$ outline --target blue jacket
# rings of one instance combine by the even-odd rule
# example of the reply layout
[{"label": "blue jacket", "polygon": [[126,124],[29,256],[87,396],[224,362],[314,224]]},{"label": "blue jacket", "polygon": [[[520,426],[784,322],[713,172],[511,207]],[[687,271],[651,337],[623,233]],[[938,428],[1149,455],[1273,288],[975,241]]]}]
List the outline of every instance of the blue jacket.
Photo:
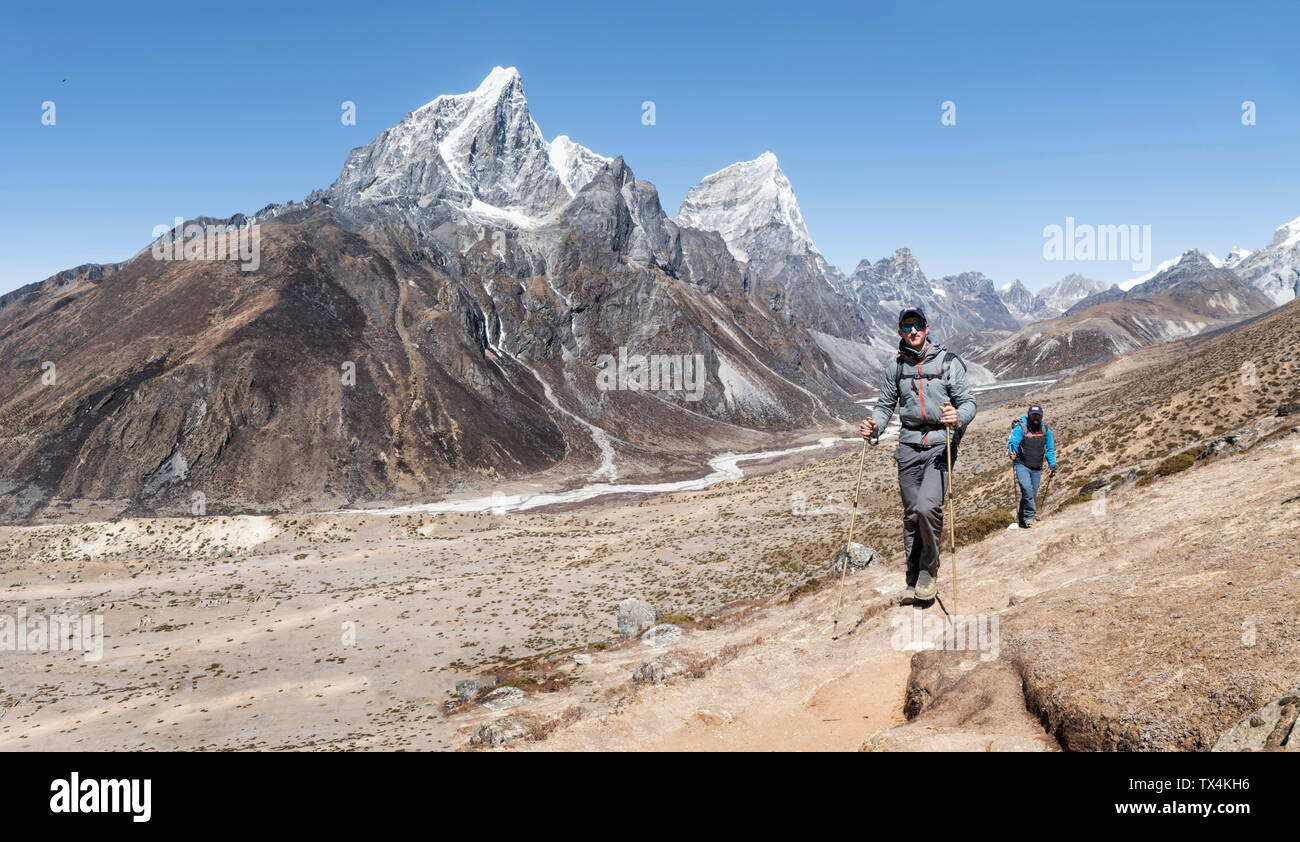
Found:
[{"label": "blue jacket", "polygon": [[[1008,452],[1016,455],[1019,451],[1019,445],[1023,438],[1025,428],[1028,424],[1028,416],[1022,416],[1019,422],[1014,425],[1008,442]],[[1056,458],[1054,448],[1053,434],[1049,426],[1044,422],[1043,426],[1045,434],[1045,460],[1050,469],[1056,470]]]}]

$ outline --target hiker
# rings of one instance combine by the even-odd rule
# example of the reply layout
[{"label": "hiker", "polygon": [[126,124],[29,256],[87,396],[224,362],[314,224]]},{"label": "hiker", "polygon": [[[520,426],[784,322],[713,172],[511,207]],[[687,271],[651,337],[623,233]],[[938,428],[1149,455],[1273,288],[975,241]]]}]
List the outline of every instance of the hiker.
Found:
[{"label": "hiker", "polygon": [[902,427],[894,456],[898,466],[899,483],[904,509],[904,544],[907,562],[906,588],[901,599],[902,604],[933,600],[936,596],[943,525],[943,502],[947,486],[947,457],[945,445],[951,434],[953,461],[962,434],[978,411],[962,360],[943,345],[929,341],[929,325],[921,307],[906,307],[899,313],[899,353],[886,370],[872,416],[863,421],[859,431],[866,440],[885,428],[897,407]]},{"label": "hiker", "polygon": [[1028,407],[1026,414],[1013,424],[1008,443],[1008,451],[1013,464],[1020,490],[1020,500],[1018,510],[1018,524],[1021,529],[1033,528],[1036,515],[1036,500],[1045,458],[1051,477],[1056,475],[1056,459],[1051,429],[1043,423],[1043,408],[1035,404]]}]

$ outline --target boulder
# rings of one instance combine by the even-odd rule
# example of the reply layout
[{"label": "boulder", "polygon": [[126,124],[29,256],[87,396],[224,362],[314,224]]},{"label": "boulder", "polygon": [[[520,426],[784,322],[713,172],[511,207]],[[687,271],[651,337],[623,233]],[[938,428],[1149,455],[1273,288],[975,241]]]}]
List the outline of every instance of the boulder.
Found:
[{"label": "boulder", "polygon": [[683,634],[681,628],[672,624],[659,624],[649,629],[642,634],[640,639],[644,644],[655,647],[661,647],[680,640]]},{"label": "boulder", "polygon": [[647,603],[630,597],[618,604],[617,623],[621,639],[626,639],[636,635],[640,631],[653,625],[656,619],[656,613],[653,607]]},{"label": "boulder", "polygon": [[844,569],[844,560],[848,558],[848,573],[850,574],[867,567],[873,563],[883,563],[886,559],[875,550],[855,542],[849,546],[847,553],[843,547],[836,553],[831,566],[831,573],[842,573]]},{"label": "boulder", "polygon": [[468,743],[472,746],[498,746],[526,736],[526,730],[520,723],[509,717],[504,717],[494,721],[480,724],[471,735]]},{"label": "boulder", "polygon": [[1219,738],[1210,750],[1216,752],[1253,751],[1281,751],[1300,752],[1300,730],[1297,726],[1297,719],[1300,714],[1300,686],[1276,698],[1256,712],[1242,718]]},{"label": "boulder", "polygon": [[699,722],[711,726],[717,726],[729,724],[733,721],[733,715],[728,711],[721,708],[702,708],[695,711],[691,716]]},{"label": "boulder", "polygon": [[491,686],[491,683],[485,682],[480,679],[471,678],[456,682],[455,689],[458,702],[462,704],[466,703],[472,700],[484,687]]},{"label": "boulder", "polygon": [[1084,484],[1080,489],[1080,495],[1094,495],[1107,493],[1110,489],[1109,480],[1104,478],[1090,481]]},{"label": "boulder", "polygon": [[686,666],[679,660],[670,654],[665,654],[641,663],[633,673],[632,679],[634,683],[659,683],[686,672]]},{"label": "boulder", "polygon": [[1215,439],[1208,444],[1196,457],[1197,461],[1203,460],[1207,458],[1220,455],[1237,449],[1240,436],[1235,434],[1230,434]]},{"label": "boulder", "polygon": [[524,699],[526,694],[522,689],[515,687],[501,687],[486,695],[481,702],[484,706],[497,711],[509,709],[521,703]]}]

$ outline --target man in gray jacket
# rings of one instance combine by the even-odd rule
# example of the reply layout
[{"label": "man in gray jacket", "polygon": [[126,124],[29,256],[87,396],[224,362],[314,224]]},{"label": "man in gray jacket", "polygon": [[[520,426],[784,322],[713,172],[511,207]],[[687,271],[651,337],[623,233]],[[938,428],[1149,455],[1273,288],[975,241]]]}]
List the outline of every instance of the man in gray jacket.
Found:
[{"label": "man in gray jacket", "polygon": [[907,561],[906,589],[901,600],[903,604],[934,599],[936,595],[943,527],[943,504],[947,481],[946,441],[952,436],[952,456],[955,462],[957,443],[978,411],[962,360],[943,346],[929,341],[929,326],[921,308],[908,306],[899,313],[899,353],[886,370],[872,416],[862,422],[859,433],[866,439],[885,428],[897,407],[902,427],[895,455],[904,510],[904,542]]}]

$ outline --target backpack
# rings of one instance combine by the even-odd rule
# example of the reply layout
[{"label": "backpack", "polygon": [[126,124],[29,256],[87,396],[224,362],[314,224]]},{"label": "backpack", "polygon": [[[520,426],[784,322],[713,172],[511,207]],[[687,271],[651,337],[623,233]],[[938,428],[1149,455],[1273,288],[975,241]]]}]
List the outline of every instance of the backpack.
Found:
[{"label": "backpack", "polygon": [[[1039,433],[1031,433],[1026,423],[1019,419],[1013,423],[1013,429],[1019,427],[1022,432],[1022,439],[1019,448],[1019,455],[1021,459],[1037,457],[1038,463],[1037,467],[1032,466],[1025,462],[1025,466],[1033,470],[1041,470],[1046,460],[1046,437],[1050,432],[1050,427],[1043,422]],[[1028,453],[1025,453],[1029,438],[1043,439],[1033,444]]]},{"label": "backpack", "polygon": [[[945,350],[941,358],[939,374],[920,374],[921,365],[917,366],[918,371],[904,377],[901,372],[902,356],[901,352],[897,355],[895,361],[898,365],[895,378],[896,392],[901,395],[901,383],[902,379],[915,380],[925,380],[940,379],[946,386],[950,386],[948,378],[954,360],[961,365],[964,372],[967,370],[965,364],[958,355],[950,351]],[[951,439],[954,448],[958,445],[965,432],[963,427],[954,427]]]},{"label": "backpack", "polygon": [[[922,375],[918,372],[907,376],[909,380],[925,379],[929,380],[938,377],[943,381],[945,385],[949,385],[948,380],[948,375],[951,369],[951,363],[955,360],[962,365],[963,371],[966,371],[966,366],[959,356],[950,351],[945,350],[941,359],[939,375],[928,374]],[[895,381],[897,391],[901,385],[901,380],[905,378],[901,373],[901,352],[896,358],[895,362],[900,363],[897,371]]]}]

